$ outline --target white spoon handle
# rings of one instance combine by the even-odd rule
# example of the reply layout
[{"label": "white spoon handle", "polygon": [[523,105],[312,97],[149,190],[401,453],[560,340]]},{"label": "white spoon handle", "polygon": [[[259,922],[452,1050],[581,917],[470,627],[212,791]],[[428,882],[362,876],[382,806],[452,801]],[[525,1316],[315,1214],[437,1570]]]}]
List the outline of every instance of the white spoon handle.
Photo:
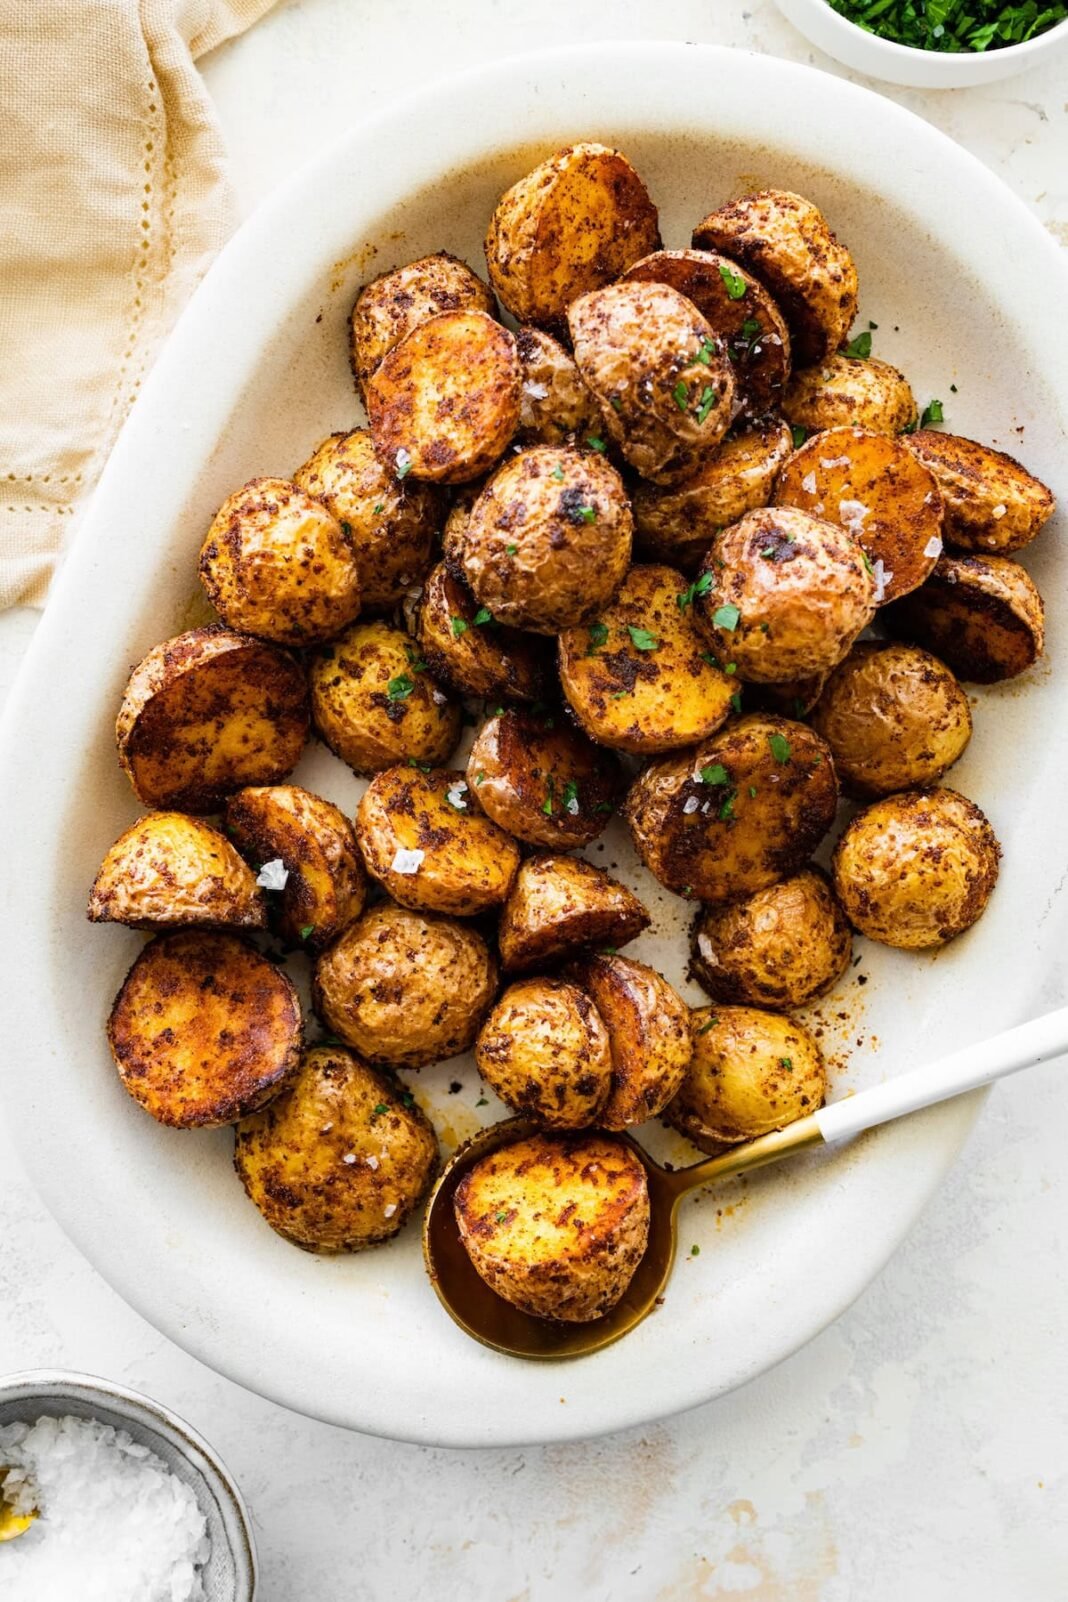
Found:
[{"label": "white spoon handle", "polygon": [[937,1103],[1068,1052],[1068,1006],[1031,1021],[882,1084],[829,1104],[814,1114],[825,1142],[848,1138],[877,1125]]}]

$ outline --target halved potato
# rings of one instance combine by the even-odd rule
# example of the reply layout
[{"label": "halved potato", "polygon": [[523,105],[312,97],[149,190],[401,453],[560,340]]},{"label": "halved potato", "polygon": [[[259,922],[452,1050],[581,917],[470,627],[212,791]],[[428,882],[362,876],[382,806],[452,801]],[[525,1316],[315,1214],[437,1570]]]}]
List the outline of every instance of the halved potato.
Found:
[{"label": "halved potato", "polygon": [[270,905],[272,927],[285,942],[318,951],[363,911],[368,887],[352,824],[334,804],[298,786],[248,787],[228,799],[224,816],[227,831],[238,849],[258,867],[280,863],[284,882]]},{"label": "halved potato", "polygon": [[367,1065],[348,1049],[321,1045],[306,1051],[291,1085],[266,1108],[241,1121],[236,1131],[234,1166],[251,1201],[275,1231],[304,1250],[322,1254],[354,1251],[386,1241],[398,1233],[426,1194],[438,1163],[438,1143],[432,1126],[409,1093],[392,1077]]},{"label": "halved potato", "polygon": [[587,141],[566,147],[538,165],[504,194],[495,209],[485,241],[485,254],[491,283],[504,307],[520,322],[561,329],[568,306],[582,294],[613,281],[637,259],[660,246],[657,212],[641,179],[621,152]]},{"label": "halved potato", "polygon": [[852,257],[830,229],[820,210],[810,201],[791,192],[770,189],[729,202],[706,217],[693,232],[692,243],[698,249],[720,251],[746,268],[768,288],[789,326],[795,364],[802,367],[822,360],[844,341],[857,312],[857,272]]},{"label": "halved potato", "polygon": [[375,776],[358,804],[357,833],[366,868],[401,906],[471,917],[505,900],[519,868],[520,852],[514,840],[483,814],[476,795],[460,770],[394,767]]},{"label": "halved potato", "polygon": [[688,1008],[663,976],[645,964],[624,956],[603,953],[576,959],[568,973],[590,996],[607,1029],[611,1046],[612,1070],[610,1094],[597,1113],[600,1126],[618,1131],[656,1116],[678,1091],[692,1054]]},{"label": "halved potato", "polygon": [[420,582],[432,564],[434,540],[443,511],[439,493],[433,485],[395,478],[378,461],[368,429],[329,435],[294,474],[294,482],[309,495],[319,498],[338,521],[354,552],[363,610],[388,609],[401,600],[409,589]]},{"label": "halved potato", "polygon": [[694,922],[692,976],[714,1000],[778,1009],[802,1006],[831,989],[847,968],[853,951],[850,927],[823,871],[811,866],[740,901],[706,906]]},{"label": "halved potato", "polygon": [[944,523],[946,543],[960,550],[1004,555],[1022,549],[1037,535],[1053,513],[1056,504],[1052,492],[1010,455],[960,436],[922,428],[907,439],[908,448],[931,471],[939,485],[945,508]]},{"label": "halved potato", "polygon": [[726,436],[717,451],[700,465],[694,474],[672,488],[641,481],[635,485],[632,498],[636,541],[645,555],[677,567],[689,575],[699,566],[722,529],[770,501],[778,472],[793,450],[791,430],[780,418],[768,417],[741,425]]},{"label": "halved potato", "polygon": [[494,1006],[482,1028],[474,1050],[479,1073],[506,1104],[553,1128],[580,1128],[598,1122],[598,1112],[608,1097],[612,1080],[612,1055],[608,1032],[590,997],[580,987],[560,978],[530,978],[511,984]]},{"label": "halved potato", "polygon": [[799,509],[845,529],[859,543],[869,559],[875,583],[875,603],[880,606],[917,588],[931,574],[942,550],[943,502],[935,477],[901,440],[858,427],[832,428],[810,438],[784,465],[776,486],[775,505]]},{"label": "halved potato", "polygon": [[632,566],[616,596],[593,625],[561,632],[558,645],[561,686],[581,727],[599,745],[634,753],[657,753],[695,744],[716,730],[729,716],[737,687],[732,678],[713,663],[693,619],[690,592],[683,574],[667,566]]},{"label": "halved potato", "polygon": [[358,774],[369,774],[406,761],[434,764],[445,763],[458,742],[461,728],[461,707],[426,670],[427,665],[407,633],[382,619],[354,624],[336,641],[315,653],[310,666],[312,716],[316,727],[330,748]]},{"label": "halved potato", "polygon": [[807,726],[767,714],[751,714],[733,722],[694,752],[663,759],[650,765],[633,783],[622,809],[643,862],[666,889],[714,903],[748,896],[801,869],[834,822],[839,791],[830,752],[825,743]]},{"label": "halved potato", "polygon": [[550,664],[545,640],[498,623],[488,608],[480,606],[462,580],[452,575],[444,562],[437,565],[427,578],[418,612],[418,640],[430,670],[462,693],[493,699],[540,700],[547,692]]},{"label": "halved potato", "polygon": [[964,681],[990,683],[1014,677],[1031,667],[1044,650],[1044,608],[1041,596],[1027,572],[1016,562],[1002,556],[943,556],[926,584],[881,614],[891,633],[927,648]]},{"label": "halved potato", "polygon": [[350,359],[358,390],[364,398],[368,381],[386,354],[417,326],[444,311],[475,310],[494,316],[497,308],[491,290],[464,262],[444,251],[386,271],[363,286],[353,306],[350,321]]},{"label": "halved potato", "polygon": [[784,317],[765,287],[736,262],[709,250],[660,250],[636,263],[624,276],[624,281],[660,282],[671,286],[696,306],[722,343],[735,371],[738,400],[746,412],[758,418],[779,405],[791,368],[790,337]]},{"label": "halved potato", "polygon": [[523,861],[502,912],[497,936],[502,967],[507,972],[520,972],[549,964],[584,947],[610,946],[616,948],[629,942],[650,925],[650,915],[642,903],[629,889],[592,864],[576,857],[539,853]]},{"label": "halved potato", "polygon": [[224,835],[201,820],[175,812],[156,812],[139,819],[109,848],[91,889],[88,908],[89,921],[123,923],[139,929],[190,927],[265,927],[267,920],[265,897],[253,874]]},{"label": "halved potato", "polygon": [[308,690],[302,668],[292,656],[268,643],[215,625],[189,631],[156,646],[134,669],[126,686],[116,725],[119,760],[139,798],[148,806],[201,813],[214,811],[225,795],[246,785],[275,783],[286,776],[298,762],[308,733]]},{"label": "halved potato", "polygon": [[862,359],[834,352],[815,365],[794,372],[780,407],[789,423],[815,433],[842,426],[857,426],[870,431],[895,435],[916,422],[918,413],[914,395],[904,375],[892,365],[877,358]]},{"label": "halved potato", "polygon": [[477,1272],[499,1296],[535,1317],[571,1322],[587,1322],[608,1313],[623,1296],[646,1249],[649,1225],[648,1188],[644,1165],[629,1146],[603,1135],[538,1135],[499,1148],[476,1163],[457,1186],[454,1207],[460,1237]]},{"label": "halved potato", "polygon": [[366,404],[377,456],[400,480],[407,476],[447,484],[469,482],[489,470],[506,449],[519,425],[521,373],[514,336],[486,312],[472,310],[441,313],[418,325],[387,353],[367,383]]},{"label": "halved potato", "polygon": [[288,977],[251,946],[235,935],[197,931],[162,934],[146,945],[131,968],[113,1004],[107,1027],[110,1047],[126,1091],[158,1122],[178,1129],[229,1124],[266,1103],[284,1088],[300,1065],[302,1021],[298,994]]},{"label": "halved potato", "polygon": [[552,715],[506,709],[489,718],[480,729],[469,757],[466,776],[483,809],[500,827],[529,844],[564,848],[584,846],[603,831],[622,791],[623,778],[615,756],[594,746],[584,735]]},{"label": "halved potato", "polygon": [[599,405],[581,376],[573,358],[560,342],[544,331],[531,327],[522,327],[517,333],[517,346],[522,372],[519,434],[524,442],[554,445],[572,444],[579,445],[600,439],[602,423]]}]

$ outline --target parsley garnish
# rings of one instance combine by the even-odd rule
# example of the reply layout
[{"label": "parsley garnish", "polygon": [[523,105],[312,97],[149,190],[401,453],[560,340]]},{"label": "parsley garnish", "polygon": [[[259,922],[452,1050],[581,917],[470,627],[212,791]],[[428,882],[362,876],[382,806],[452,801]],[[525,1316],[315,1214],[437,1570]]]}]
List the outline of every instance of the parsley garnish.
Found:
[{"label": "parsley garnish", "polygon": [[673,396],[680,411],[686,412],[689,405],[689,390],[687,384],[680,379],[673,391]]},{"label": "parsley garnish", "polygon": [[384,503],[380,502],[373,507],[373,515],[380,515],[384,510]]},{"label": "parsley garnish", "polygon": [[749,794],[750,798],[755,798],[757,794],[757,787],[754,785],[749,785]]},{"label": "parsley garnish", "polygon": [[568,780],[565,785],[563,793],[563,804],[566,810],[573,813],[578,812],[578,786],[576,781]]},{"label": "parsley garnish", "polygon": [[809,437],[809,431],[801,425],[795,424],[791,426],[792,439],[794,450],[799,449]]},{"label": "parsley garnish", "polygon": [[390,701],[397,701],[405,699],[411,694],[415,687],[414,681],[406,675],[401,674],[390,680],[387,687],[387,694]]},{"label": "parsley garnish", "polygon": [[550,776],[547,782],[547,791],[545,800],[542,805],[541,810],[545,815],[549,816],[553,815],[554,786],[554,779]]},{"label": "parsley garnish", "polygon": [[389,1108],[387,1104],[379,1102],[374,1108],[371,1114],[372,1122],[375,1118],[389,1113]]},{"label": "parsley garnish", "polygon": [[718,1017],[712,1016],[695,1032],[700,1036],[709,1032],[719,1021]]},{"label": "parsley garnish", "polygon": [[712,575],[708,572],[704,572],[683,591],[676,596],[679,611],[684,611],[697,597],[706,595],[712,586]]},{"label": "parsley garnish", "polygon": [[742,695],[739,690],[731,695],[730,702],[732,709],[736,715],[741,713],[742,709]]},{"label": "parsley garnish", "polygon": [[695,359],[699,363],[703,365],[710,365],[711,357],[717,353],[717,346],[706,338],[702,338],[699,350]]},{"label": "parsley garnish", "polygon": [[768,745],[772,755],[777,763],[784,764],[791,758],[791,744],[782,734],[776,732],[768,736]]},{"label": "parsley garnish", "polygon": [[761,331],[761,325],[758,319],[754,318],[748,318],[743,323],[741,331],[746,340],[751,341],[759,335]]},{"label": "parsley garnish", "polygon": [[483,626],[493,623],[494,619],[490,610],[483,606],[476,613],[472,621],[475,626]]},{"label": "parsley garnish", "polygon": [[700,1254],[700,1247],[698,1244],[694,1243],[691,1247],[690,1255],[694,1257]]},{"label": "parsley garnish", "polygon": [[632,642],[637,649],[644,651],[653,651],[659,648],[660,643],[656,636],[644,628],[628,625],[628,632]]},{"label": "parsley garnish", "polygon": [[1068,17],[1066,0],[1025,0],[1017,4],[996,0],[928,0],[922,5],[915,0],[828,0],[835,10],[860,27],[905,46],[949,53],[980,51],[1020,43],[1036,36]]},{"label": "parsley garnish", "polygon": [[870,357],[872,349],[872,337],[870,331],[864,330],[845,346],[845,355],[853,358],[866,359]]},{"label": "parsley garnish", "polygon": [[944,421],[943,402],[939,399],[932,399],[924,409],[920,421],[920,426],[926,428],[933,423],[940,423]]},{"label": "parsley garnish", "polygon": [[728,263],[722,261],[719,267],[720,275],[727,291],[728,297],[732,300],[738,300],[744,297],[746,292],[746,282],[744,278],[734,271]]},{"label": "parsley garnish", "polygon": [[596,435],[588,435],[586,442],[593,450],[604,453],[606,450],[606,444],[603,438]]},{"label": "parsley garnish", "polygon": [[301,941],[306,941],[314,932],[315,926],[312,924],[300,926],[299,934]]},{"label": "parsley garnish", "polygon": [[464,634],[468,627],[468,623],[461,617],[457,615],[451,616],[451,631],[454,638],[458,638]]},{"label": "parsley garnish", "polygon": [[704,423],[718,395],[718,390],[713,386],[709,385],[704,388],[699,403],[696,418],[699,425]]},{"label": "parsley garnish", "polygon": [[577,519],[586,523],[591,524],[596,520],[596,508],[590,505],[582,505],[575,508],[573,520]]},{"label": "parsley garnish", "polygon": [[726,768],[721,764],[716,763],[700,768],[700,778],[702,783],[709,786],[720,786],[729,784],[730,777]]},{"label": "parsley garnish", "polygon": [[779,1064],[785,1071],[790,1072],[792,1071],[792,1059],[789,1057],[781,1057],[779,1060]]},{"label": "parsley garnish", "polygon": [[558,464],[554,469],[551,475],[552,478],[558,482],[562,482],[565,476],[562,466]]},{"label": "parsley garnish", "polygon": [[595,622],[588,627],[588,646],[586,656],[596,655],[598,650],[606,644],[609,636],[609,627],[602,622]]},{"label": "parsley garnish", "polygon": [[352,525],[349,522],[342,520],[340,526],[343,532],[347,537],[351,537],[353,533]]},{"label": "parsley garnish", "polygon": [[516,544],[510,544],[506,546],[506,554],[511,556],[517,554],[518,548]]},{"label": "parsley garnish", "polygon": [[721,628],[729,632],[733,632],[737,626],[740,619],[740,610],[736,605],[729,603],[719,607],[713,615],[712,622],[714,627]]},{"label": "parsley garnish", "polygon": [[861,548],[861,557],[864,565],[869,575],[874,575],[874,570],[873,565],[867,552]]},{"label": "parsley garnish", "polygon": [[506,1221],[508,1215],[506,1211],[498,1211],[495,1215],[495,1222],[500,1223]]},{"label": "parsley garnish", "polygon": [[489,1104],[488,1099],[481,1094],[475,1104],[476,1108],[486,1106]]}]

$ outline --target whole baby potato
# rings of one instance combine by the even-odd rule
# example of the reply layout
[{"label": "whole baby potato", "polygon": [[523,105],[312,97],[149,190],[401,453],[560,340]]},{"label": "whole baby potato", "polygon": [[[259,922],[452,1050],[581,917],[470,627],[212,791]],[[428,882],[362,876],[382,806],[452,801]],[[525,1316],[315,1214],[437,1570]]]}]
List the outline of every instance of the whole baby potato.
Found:
[{"label": "whole baby potato", "polygon": [[692,976],[714,1000],[782,1010],[802,1006],[831,989],[848,967],[852,950],[851,932],[847,919],[822,870],[811,866],[737,902],[709,904],[698,913],[693,932]]},{"label": "whole baby potato", "polygon": [[590,997],[578,986],[560,978],[528,978],[509,985],[490,1013],[476,1041],[475,1056],[480,1074],[506,1104],[552,1128],[578,1128],[598,1122],[598,1112],[607,1101],[612,1081],[612,1053],[608,1032]]},{"label": "whole baby potato", "polygon": [[387,353],[418,325],[444,311],[475,310],[494,316],[497,310],[491,290],[464,262],[444,251],[389,270],[363,286],[352,309],[350,324],[350,353],[352,369],[361,397],[365,395],[367,383]]},{"label": "whole baby potato", "polygon": [[426,665],[408,634],[385,620],[371,620],[352,625],[340,638],[314,655],[310,670],[312,716],[316,727],[330,748],[358,774],[370,774],[407,761],[435,765],[446,763],[458,741],[461,728],[461,707],[426,670]]},{"label": "whole baby potato", "polygon": [[254,875],[225,836],[200,819],[180,813],[160,811],[148,814],[126,830],[107,852],[91,890],[88,911],[89,921],[122,923],[141,929],[188,927],[265,927],[267,920],[265,896]]}]

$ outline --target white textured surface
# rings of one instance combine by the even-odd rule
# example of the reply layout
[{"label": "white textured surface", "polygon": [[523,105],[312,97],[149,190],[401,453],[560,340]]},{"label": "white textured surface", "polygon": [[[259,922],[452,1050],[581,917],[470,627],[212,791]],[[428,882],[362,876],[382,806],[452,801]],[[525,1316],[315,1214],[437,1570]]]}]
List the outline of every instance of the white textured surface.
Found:
[{"label": "white textured surface", "polygon": [[[1068,1190],[1063,1161],[1063,1067],[1050,1066],[996,1089],[966,1155],[906,1247],[848,1315],[798,1356],[736,1396],[662,1426],[596,1443],[523,1452],[451,1453],[354,1438],[292,1416],[219,1380],[156,1335],[120,1303],[62,1238],[0,1148],[0,1371],[49,1364],[96,1370],[156,1394],[202,1428],[234,1470],[251,1504],[264,1567],[263,1602],[359,1602],[427,1595],[495,1602],[569,1598],[685,1602],[743,1596],[758,1602],[956,1602],[1062,1602],[1068,1588],[1068,1396],[1062,1350],[1068,1303],[1064,1237]],[[423,0],[305,0],[282,9],[208,65],[246,210],[273,184],[367,109],[452,68],[560,40],[605,36],[703,39],[816,59],[770,5],[727,0],[619,0],[610,8],[583,0]],[[1057,68],[965,95],[893,93],[979,154],[1068,244],[1068,108]],[[0,677],[8,683],[33,618],[11,613],[0,621]],[[1064,981],[1046,996],[1049,1006],[1068,999]]]}]

